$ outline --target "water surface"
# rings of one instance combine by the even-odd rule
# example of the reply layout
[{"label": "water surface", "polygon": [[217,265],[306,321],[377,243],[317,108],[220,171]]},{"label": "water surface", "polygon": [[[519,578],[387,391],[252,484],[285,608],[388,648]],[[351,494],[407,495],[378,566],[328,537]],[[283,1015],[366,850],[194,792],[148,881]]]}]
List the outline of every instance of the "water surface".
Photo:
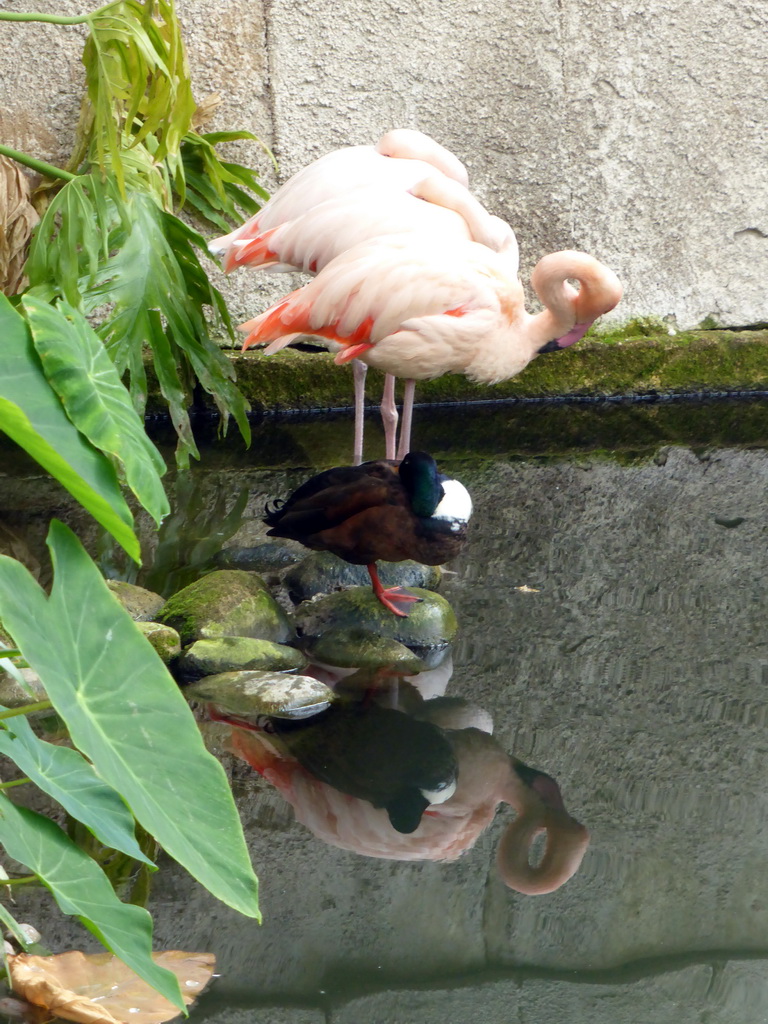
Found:
[{"label": "water surface", "polygon": [[[448,692],[489,711],[503,747],[558,778],[568,810],[591,830],[591,845],[578,874],[551,896],[528,897],[507,890],[495,876],[494,849],[513,812],[505,806],[474,848],[453,864],[384,862],[323,845],[294,820],[290,806],[244,763],[226,757],[261,886],[264,924],[261,928],[217,903],[171,864],[164,867],[152,899],[158,945],[215,950],[222,976],[193,1019],[221,1022],[298,1022],[641,1021],[757,1022],[768,1019],[768,697],[766,494],[765,408],[755,403],[666,413],[603,409],[590,419],[577,407],[579,444],[572,445],[544,430],[551,412],[533,411],[539,425],[521,426],[520,413],[458,410],[417,418],[417,440],[470,489],[476,506],[468,544],[442,589],[461,625]],[[262,505],[322,466],[342,462],[351,427],[345,422],[265,424],[249,454],[228,450],[198,467],[158,547],[146,532],[166,571],[190,560],[201,565],[217,546],[260,541]],[[621,459],[606,455],[613,434]]]}]

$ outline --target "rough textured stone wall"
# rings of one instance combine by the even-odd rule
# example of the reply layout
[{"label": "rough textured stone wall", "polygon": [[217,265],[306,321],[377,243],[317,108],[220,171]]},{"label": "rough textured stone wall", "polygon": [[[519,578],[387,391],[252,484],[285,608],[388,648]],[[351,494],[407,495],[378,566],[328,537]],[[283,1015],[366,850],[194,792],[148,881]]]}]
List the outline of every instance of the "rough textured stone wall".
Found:
[{"label": "rough textured stone wall", "polygon": [[[219,91],[224,99],[216,125],[250,127],[275,148],[282,179],[325,151],[349,143],[371,142],[389,126],[414,126],[432,134],[469,164],[473,186],[494,212],[508,219],[519,235],[525,277],[541,254],[570,246],[589,250],[615,268],[626,284],[626,296],[614,319],[651,314],[688,327],[710,316],[726,327],[768,320],[768,206],[764,152],[768,134],[763,70],[768,49],[768,10],[756,0],[672,0],[661,7],[650,0],[425,0],[416,6],[390,0],[180,0],[197,96]],[[71,141],[83,76],[78,63],[81,29],[0,23],[0,139],[52,159],[61,158]],[[250,312],[276,291],[245,275],[228,286],[236,313]],[[91,0],[2,0],[3,9],[82,13]],[[250,153],[270,174],[267,160],[254,148]]]}]

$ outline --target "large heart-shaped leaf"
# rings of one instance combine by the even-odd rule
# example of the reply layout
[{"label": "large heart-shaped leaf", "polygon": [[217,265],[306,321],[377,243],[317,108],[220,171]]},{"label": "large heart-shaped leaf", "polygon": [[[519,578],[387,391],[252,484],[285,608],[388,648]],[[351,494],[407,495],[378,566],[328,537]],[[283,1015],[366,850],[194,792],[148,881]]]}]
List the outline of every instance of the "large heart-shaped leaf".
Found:
[{"label": "large heart-shaped leaf", "polygon": [[102,844],[155,867],[141,850],[135,838],[133,818],[120,796],[97,776],[93,768],[78,751],[49,743],[37,737],[24,716],[16,716],[1,723],[0,734],[0,752],[12,759],[26,776],[65,808],[68,813],[86,826]]},{"label": "large heart-shaped leaf", "polygon": [[222,766],[205,748],[192,713],[168,671],[111,592],[71,530],[54,521],[48,536],[55,573],[50,598],[17,561],[0,556],[0,618],[43,684],[52,703],[66,723],[74,744],[90,759],[101,778],[121,794],[139,822],[176,859],[222,901],[249,916],[258,917],[257,886],[234,802]]},{"label": "large heart-shaped leaf", "polygon": [[49,819],[25,808],[18,807],[0,793],[0,841],[10,857],[25,865],[43,881],[64,913],[77,916],[88,929],[105,945],[146,981],[182,1010],[184,1005],[176,976],[154,964],[152,957],[152,919],[147,911],[137,906],[121,903],[104,873],[93,860],[71,842],[58,826]]},{"label": "large heart-shaped leaf", "polygon": [[70,419],[95,447],[116,457],[123,465],[127,484],[158,524],[169,511],[169,504],[160,478],[166,469],[163,459],[146,434],[143,421],[135,411],[130,397],[100,339],[80,312],[62,300],[55,306],[28,295],[22,301],[29,320],[34,345],[41,359],[48,380],[59,396]]},{"label": "large heart-shaped leaf", "polygon": [[4,296],[0,297],[0,428],[22,447],[73,495],[136,561],[140,561],[139,543],[133,531],[133,518],[122,494],[113,468],[106,457],[92,447],[69,420],[58,398],[48,383],[32,344],[28,326]]}]

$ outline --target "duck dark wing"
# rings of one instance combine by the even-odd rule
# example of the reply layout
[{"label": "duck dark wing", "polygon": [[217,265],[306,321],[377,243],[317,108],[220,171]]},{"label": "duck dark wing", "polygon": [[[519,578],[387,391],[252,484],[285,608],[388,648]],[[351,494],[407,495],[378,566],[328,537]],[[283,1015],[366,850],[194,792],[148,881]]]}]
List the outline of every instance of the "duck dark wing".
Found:
[{"label": "duck dark wing", "polygon": [[317,475],[304,483],[279,507],[265,509],[265,521],[271,528],[267,535],[303,540],[309,536],[337,526],[366,509],[388,505],[402,505],[408,503],[397,473],[390,463],[383,461],[364,464],[358,467],[339,467]]}]

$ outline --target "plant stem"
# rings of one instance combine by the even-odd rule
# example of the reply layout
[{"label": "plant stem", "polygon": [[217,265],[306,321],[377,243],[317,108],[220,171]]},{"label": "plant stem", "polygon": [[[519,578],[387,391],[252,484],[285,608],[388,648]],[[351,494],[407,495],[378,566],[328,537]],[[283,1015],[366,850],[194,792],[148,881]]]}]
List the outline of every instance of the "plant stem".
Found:
[{"label": "plant stem", "polygon": [[93,13],[79,16],[64,16],[33,12],[25,13],[0,12],[0,20],[20,22],[41,22],[62,25],[75,25],[85,23],[92,19]]},{"label": "plant stem", "polygon": [[16,878],[9,878],[0,880],[0,886],[28,884],[39,880],[39,876],[35,875],[29,875]]},{"label": "plant stem", "polygon": [[52,703],[48,700],[38,702],[0,712],[0,720],[6,719],[20,715],[23,715],[38,711],[45,710],[53,707]]},{"label": "plant stem", "polygon": [[[0,144],[0,155],[4,155],[49,177],[58,178],[68,181],[74,179],[76,175],[68,171],[61,169],[4,145]],[[0,12],[0,21],[3,16]]]},{"label": "plant stem", "polygon": [[29,783],[31,780],[25,777],[24,778],[16,780],[3,783],[0,783],[0,791],[4,791],[11,788]]}]

